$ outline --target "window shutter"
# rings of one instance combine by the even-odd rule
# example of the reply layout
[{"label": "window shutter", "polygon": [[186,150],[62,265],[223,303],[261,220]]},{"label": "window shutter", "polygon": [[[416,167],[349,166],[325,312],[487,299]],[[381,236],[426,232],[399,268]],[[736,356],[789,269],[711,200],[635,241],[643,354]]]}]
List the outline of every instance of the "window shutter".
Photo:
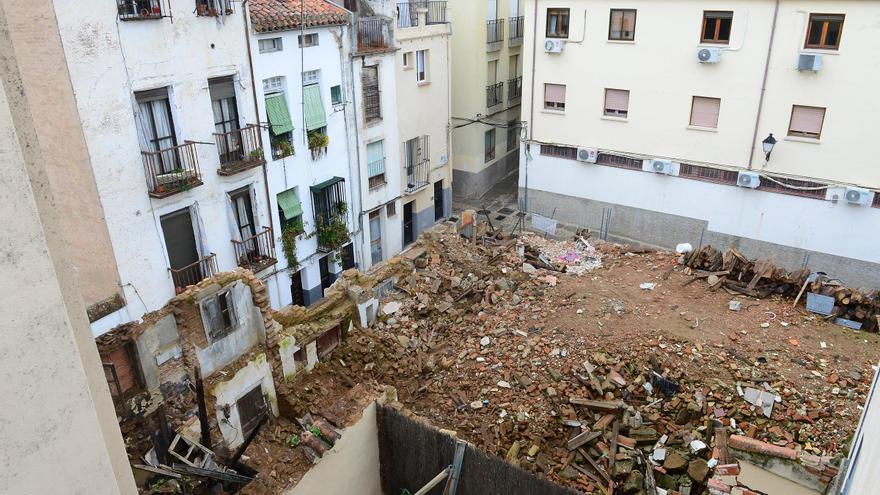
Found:
[{"label": "window shutter", "polygon": [[712,128],[717,128],[718,119],[720,110],[720,99],[716,98],[698,97],[693,97],[690,125],[694,126]]},{"label": "window shutter", "polygon": [[566,89],[566,85],[552,84],[545,84],[545,102],[564,103],[565,101]]},{"label": "window shutter", "polygon": [[222,319],[218,301],[216,297],[211,297],[202,302],[202,317],[208,329],[208,335],[211,341],[215,340],[223,328]]},{"label": "window shutter", "polygon": [[621,24],[621,31],[629,33],[634,31],[634,26],[635,16],[633,12],[622,12],[621,15],[622,19]]},{"label": "window shutter", "polygon": [[231,325],[234,329],[237,325],[237,322],[235,309],[234,305],[233,290],[228,290],[220,297],[225,297],[226,301],[226,305]]},{"label": "window shutter", "polygon": [[821,132],[823,124],[825,112],[825,108],[801,106],[795,105],[792,110],[791,122],[790,127],[790,132],[802,134],[813,134],[818,136]]},{"label": "window shutter", "polygon": [[620,111],[628,111],[629,91],[627,90],[611,89],[606,89],[606,95],[605,108]]}]

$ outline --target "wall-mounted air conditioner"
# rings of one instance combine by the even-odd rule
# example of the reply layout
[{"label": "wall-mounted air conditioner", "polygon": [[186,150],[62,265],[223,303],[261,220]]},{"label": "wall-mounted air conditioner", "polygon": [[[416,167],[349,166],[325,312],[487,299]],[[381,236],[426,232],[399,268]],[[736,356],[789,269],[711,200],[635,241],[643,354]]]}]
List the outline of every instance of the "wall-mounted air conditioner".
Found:
[{"label": "wall-mounted air conditioner", "polygon": [[563,49],[564,45],[563,40],[559,39],[546,39],[544,45],[544,49],[546,53],[561,53]]},{"label": "wall-mounted air conditioner", "polygon": [[871,192],[866,189],[854,187],[847,187],[844,194],[847,203],[860,206],[864,206],[868,205],[871,198]]},{"label": "wall-mounted air conditioner", "polygon": [[699,48],[697,54],[697,58],[700,63],[719,63],[720,61],[722,50],[719,48]]},{"label": "wall-mounted air conditioner", "polygon": [[804,53],[798,55],[797,70],[802,71],[819,71],[822,66],[822,60],[823,58],[821,54],[802,54]]},{"label": "wall-mounted air conditioner", "polygon": [[758,173],[749,171],[739,171],[737,179],[737,185],[741,187],[749,188],[754,189],[760,186],[760,178]]},{"label": "wall-mounted air conditioner", "polygon": [[674,176],[679,175],[679,163],[670,160],[660,159],[644,160],[643,169],[649,171],[659,174]]},{"label": "wall-mounted air conditioner", "polygon": [[591,163],[596,163],[598,158],[598,149],[594,148],[578,148],[577,153],[577,160],[582,162]]}]

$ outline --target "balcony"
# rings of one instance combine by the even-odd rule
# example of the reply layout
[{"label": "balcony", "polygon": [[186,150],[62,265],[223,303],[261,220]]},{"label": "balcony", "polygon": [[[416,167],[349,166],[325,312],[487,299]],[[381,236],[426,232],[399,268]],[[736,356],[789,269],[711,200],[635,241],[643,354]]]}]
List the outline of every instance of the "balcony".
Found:
[{"label": "balcony", "polygon": [[390,31],[387,19],[376,17],[358,18],[357,27],[357,46],[358,52],[375,51],[381,51],[390,48]]},{"label": "balcony", "polygon": [[447,1],[410,0],[397,3],[397,8],[398,16],[397,27],[402,28],[415,27],[419,26],[419,11],[425,11],[425,25],[439,24],[443,24],[447,22]]},{"label": "balcony", "polygon": [[186,142],[185,144],[155,151],[142,151],[149,195],[155,198],[162,198],[197,187],[203,183],[201,177],[196,150],[194,142]]},{"label": "balcony", "polygon": [[387,182],[385,175],[385,159],[381,158],[368,163],[368,188],[371,190],[385,185]]},{"label": "balcony", "polygon": [[508,80],[508,104],[512,106],[519,103],[522,93],[522,76],[516,78]]},{"label": "balcony", "polygon": [[178,269],[169,269],[177,294],[182,293],[189,285],[194,285],[203,280],[211,277],[218,273],[216,258],[215,253],[210,253],[209,255],[202,258],[191,264]]},{"label": "balcony", "polygon": [[487,97],[487,104],[486,102],[487,109],[491,109],[499,105],[503,102],[503,92],[504,82],[499,82],[494,84],[489,85],[486,87]]},{"label": "balcony", "polygon": [[406,190],[407,193],[411,193],[416,191],[429,184],[428,175],[430,164],[429,159],[425,158],[413,164],[409,164],[406,168],[407,181]]},{"label": "balcony", "polygon": [[249,169],[265,165],[264,151],[261,145],[260,128],[255,125],[249,125],[243,128],[221,133],[214,134],[219,156],[220,164],[218,174],[222,176],[230,176]]},{"label": "balcony", "polygon": [[273,233],[273,230],[269,227],[264,227],[262,231],[251,237],[242,241],[232,240],[236,258],[238,265],[255,273],[263,270],[277,263]]},{"label": "balcony", "polygon": [[150,20],[160,19],[164,17],[165,9],[159,0],[117,0],[118,19],[125,21]]},{"label": "balcony", "polygon": [[509,18],[509,47],[514,47],[521,46],[524,32],[524,17],[521,16]]},{"label": "balcony", "polygon": [[504,39],[504,33],[505,19],[495,19],[487,21],[487,51],[490,52],[500,50]]}]

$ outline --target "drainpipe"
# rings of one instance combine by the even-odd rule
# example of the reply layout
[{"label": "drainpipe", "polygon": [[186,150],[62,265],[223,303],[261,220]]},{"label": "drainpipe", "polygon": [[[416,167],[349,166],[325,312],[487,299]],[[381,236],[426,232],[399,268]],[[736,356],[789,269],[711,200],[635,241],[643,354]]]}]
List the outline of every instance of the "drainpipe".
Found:
[{"label": "drainpipe", "polygon": [[754,154],[757,142],[758,132],[758,128],[762,112],[764,98],[767,83],[769,67],[776,28],[779,6],[779,0],[776,0],[775,3],[770,36],[765,63],[762,83],[757,110],[751,147],[748,165],[750,171],[753,167]]},{"label": "drainpipe", "polygon": [[260,123],[260,117],[258,103],[258,97],[256,91],[255,77],[249,31],[248,0],[243,0],[242,5],[242,14],[243,18],[251,83],[252,88],[251,92],[254,106],[256,123],[259,134],[259,138],[260,144],[263,149],[264,157],[262,168],[264,183],[264,189],[266,200],[269,227],[275,235],[271,206],[271,197],[268,183],[267,162],[265,159],[266,150],[262,142],[262,127]]},{"label": "drainpipe", "polygon": [[527,140],[526,145],[524,177],[524,196],[523,213],[528,212],[528,165],[530,154],[529,146],[534,136],[534,107],[536,64],[537,30],[538,0],[534,0],[533,23],[532,64],[530,90],[530,112],[528,126]]}]

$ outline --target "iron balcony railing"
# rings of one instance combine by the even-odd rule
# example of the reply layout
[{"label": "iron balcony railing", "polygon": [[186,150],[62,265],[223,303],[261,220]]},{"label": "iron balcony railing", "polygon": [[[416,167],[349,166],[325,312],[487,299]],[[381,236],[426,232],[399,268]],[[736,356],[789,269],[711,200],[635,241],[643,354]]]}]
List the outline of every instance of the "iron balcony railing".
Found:
[{"label": "iron balcony railing", "polygon": [[385,172],[385,159],[383,158],[368,163],[368,187],[371,189],[384,185],[386,183]]},{"label": "iron balcony railing", "polygon": [[522,76],[516,78],[508,80],[508,102],[510,103],[515,102],[521,98],[522,92]]},{"label": "iron balcony railing", "polygon": [[232,240],[236,258],[238,265],[255,273],[265,269],[277,263],[273,233],[273,229],[269,227],[264,227],[262,231],[251,237],[240,241]]},{"label": "iron balcony railing", "polygon": [[171,273],[173,282],[177,293],[182,293],[189,285],[194,285],[203,280],[211,277],[218,273],[216,258],[215,253],[210,254],[186,266],[176,269],[169,269]]},{"label": "iron balcony railing", "polygon": [[117,0],[117,4],[118,16],[120,20],[138,20],[161,19],[164,13],[164,10],[160,0]]},{"label": "iron balcony railing", "polygon": [[524,33],[524,16],[521,16],[509,18],[509,46],[513,47],[521,45]]},{"label": "iron balcony railing", "polygon": [[149,196],[160,198],[193,188],[202,184],[197,154],[194,142],[186,142],[185,144],[155,151],[142,151],[144,162]]},{"label": "iron balcony railing", "polygon": [[358,21],[357,40],[358,50],[374,50],[387,48],[388,46],[385,33],[386,29],[386,21],[380,18],[372,17],[360,18]]},{"label": "iron balcony railing", "polygon": [[447,1],[428,1],[426,4],[427,11],[426,18],[426,23],[430,25],[433,24],[440,24],[447,23]]},{"label": "iron balcony railing", "polygon": [[214,133],[220,162],[220,168],[218,173],[225,176],[234,174],[255,167],[265,164],[264,153],[261,143],[260,128],[253,124],[248,126],[223,133]]},{"label": "iron balcony railing", "polygon": [[442,24],[447,22],[447,1],[411,0],[397,3],[398,18],[397,27],[401,28],[412,27],[417,27],[419,24],[419,11],[422,10],[426,12],[426,18],[425,23],[429,25],[434,24]]},{"label": "iron balcony railing", "polygon": [[428,175],[430,164],[430,159],[424,158],[413,164],[408,164],[406,168],[407,182],[406,192],[412,192],[428,185],[429,184]]},{"label": "iron balcony railing", "polygon": [[504,38],[504,33],[505,19],[495,19],[487,21],[487,44],[490,49],[500,49],[500,44]]},{"label": "iron balcony railing", "polygon": [[486,87],[487,95],[487,108],[491,108],[502,103],[503,99],[503,89],[504,83],[499,81],[498,83],[489,85]]}]

